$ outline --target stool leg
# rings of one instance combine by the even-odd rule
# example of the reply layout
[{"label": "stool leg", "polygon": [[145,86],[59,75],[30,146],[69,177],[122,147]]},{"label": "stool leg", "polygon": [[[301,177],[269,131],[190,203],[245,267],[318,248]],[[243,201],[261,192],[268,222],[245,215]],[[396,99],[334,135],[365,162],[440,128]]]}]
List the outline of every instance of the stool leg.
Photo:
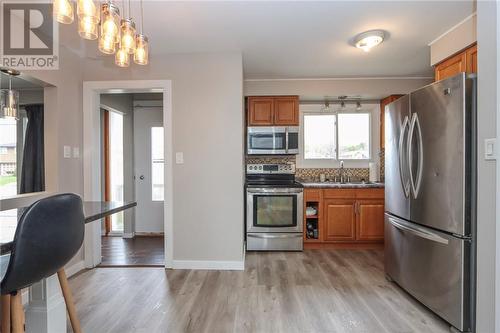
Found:
[{"label": "stool leg", "polygon": [[1,325],[1,332],[6,333],[10,333],[10,329],[11,303],[11,296],[9,295],[1,295],[1,306],[2,310]]},{"label": "stool leg", "polygon": [[15,295],[11,295],[11,317],[12,333],[24,333],[24,310],[22,304],[22,296],[19,290]]},{"label": "stool leg", "polygon": [[82,332],[79,320],[77,316],[76,309],[73,300],[71,292],[66,275],[66,274],[63,268],[57,272],[59,281],[65,301],[67,310],[69,315],[71,324],[74,332],[76,333],[80,333]]}]

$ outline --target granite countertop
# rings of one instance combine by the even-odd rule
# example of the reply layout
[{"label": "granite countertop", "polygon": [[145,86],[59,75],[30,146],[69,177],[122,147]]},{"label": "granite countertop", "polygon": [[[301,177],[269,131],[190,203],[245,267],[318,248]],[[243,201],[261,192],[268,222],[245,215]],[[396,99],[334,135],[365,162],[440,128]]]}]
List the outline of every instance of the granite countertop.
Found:
[{"label": "granite countertop", "polygon": [[384,188],[384,182],[354,182],[346,183],[332,182],[328,181],[326,182],[304,181],[298,181],[306,188],[337,188],[341,189],[348,188],[346,189],[353,188]]}]

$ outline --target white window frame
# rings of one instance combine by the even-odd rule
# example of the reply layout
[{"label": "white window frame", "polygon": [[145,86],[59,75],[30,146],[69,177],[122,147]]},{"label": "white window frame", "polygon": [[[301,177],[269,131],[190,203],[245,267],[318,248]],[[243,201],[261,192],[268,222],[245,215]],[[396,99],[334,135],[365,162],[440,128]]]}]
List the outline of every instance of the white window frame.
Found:
[{"label": "white window frame", "polygon": [[[352,168],[367,168],[369,163],[374,161],[378,161],[378,154],[380,146],[379,138],[380,132],[379,126],[380,122],[380,104],[362,104],[363,110],[359,112],[355,111],[356,105],[347,104],[345,111],[337,113],[347,114],[360,113],[365,113],[369,114],[369,123],[370,121],[369,131],[370,145],[369,149],[370,159],[342,159],[345,167]],[[299,154],[297,155],[296,162],[298,168],[338,168],[340,165],[340,159],[305,159],[304,152],[304,115],[315,115],[328,114],[324,111],[321,111],[323,105],[319,104],[301,104],[300,107],[299,143]],[[336,156],[338,157],[339,142],[338,131],[338,125],[336,125]],[[333,105],[334,110],[338,109],[338,105]],[[338,116],[336,120],[338,124]]]}]

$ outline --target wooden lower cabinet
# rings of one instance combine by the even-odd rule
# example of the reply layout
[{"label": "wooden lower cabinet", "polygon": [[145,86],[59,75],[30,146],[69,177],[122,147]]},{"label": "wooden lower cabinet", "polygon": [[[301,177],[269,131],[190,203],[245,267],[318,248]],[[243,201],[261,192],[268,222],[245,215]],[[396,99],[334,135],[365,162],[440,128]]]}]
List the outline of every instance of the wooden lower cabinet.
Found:
[{"label": "wooden lower cabinet", "polygon": [[[306,226],[304,232],[305,248],[339,247],[364,247],[383,243],[384,235],[384,189],[310,189],[306,188],[304,198],[305,198],[304,209],[310,206],[318,208],[317,221],[319,239],[311,239],[306,237]],[[304,216],[304,224],[311,220],[311,218]]]},{"label": "wooden lower cabinet", "polygon": [[356,227],[356,240],[368,241],[383,240],[384,238],[384,200],[360,200],[357,204]]},{"label": "wooden lower cabinet", "polygon": [[325,230],[323,234],[323,239],[326,241],[336,241],[355,240],[356,235],[355,232],[355,208],[356,202],[353,200],[328,199],[324,201],[323,208],[325,210],[323,226]]}]

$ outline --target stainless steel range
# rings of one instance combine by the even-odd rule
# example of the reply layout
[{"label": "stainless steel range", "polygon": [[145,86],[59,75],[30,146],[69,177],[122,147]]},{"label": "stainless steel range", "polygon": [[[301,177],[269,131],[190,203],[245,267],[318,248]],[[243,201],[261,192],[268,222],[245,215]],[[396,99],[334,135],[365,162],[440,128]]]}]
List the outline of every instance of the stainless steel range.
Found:
[{"label": "stainless steel range", "polygon": [[302,251],[303,247],[303,186],[295,180],[295,166],[291,164],[248,164],[246,175],[246,230],[247,250],[266,251]]}]

